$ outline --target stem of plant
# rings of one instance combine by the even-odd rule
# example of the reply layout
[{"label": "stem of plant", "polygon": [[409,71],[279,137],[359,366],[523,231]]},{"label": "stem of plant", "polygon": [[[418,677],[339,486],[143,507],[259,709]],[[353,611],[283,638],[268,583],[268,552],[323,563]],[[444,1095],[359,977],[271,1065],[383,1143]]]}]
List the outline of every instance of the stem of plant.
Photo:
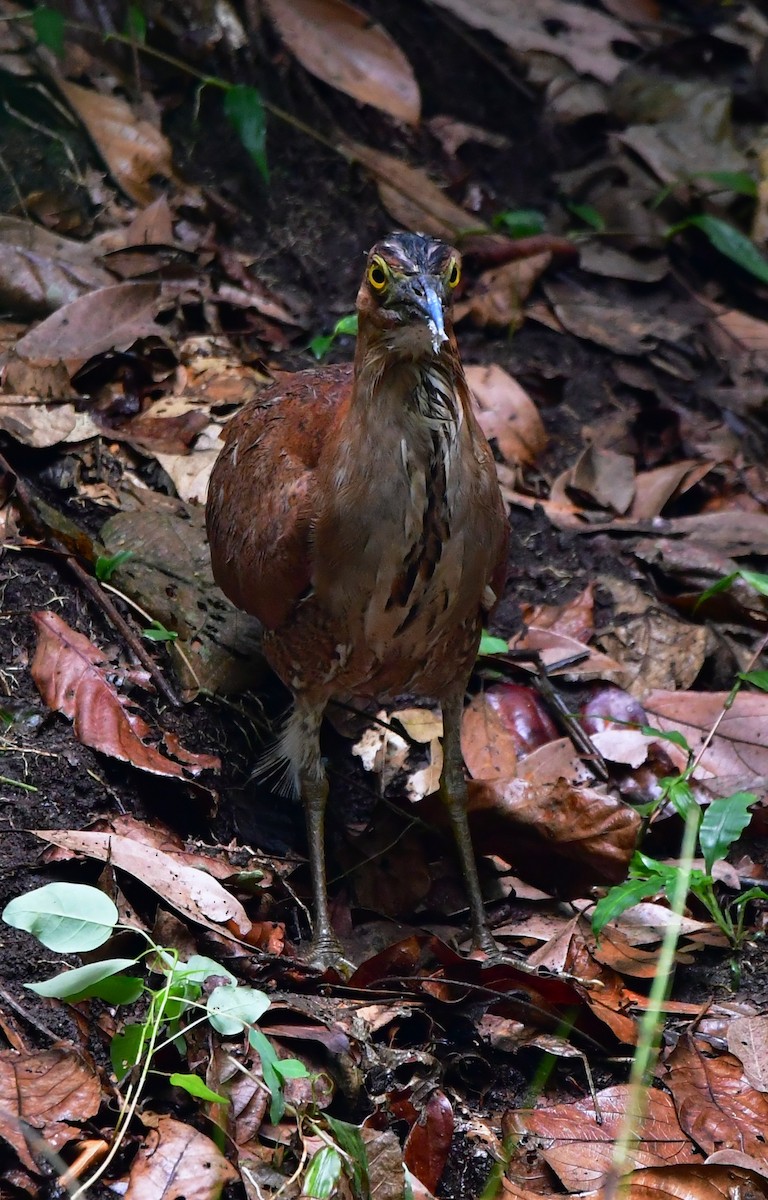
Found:
[{"label": "stem of plant", "polygon": [[686,820],[681,847],[680,866],[676,880],[671,909],[672,919],[666,929],[648,1002],[640,1023],[638,1043],[630,1071],[628,1104],[622,1121],[604,1191],[605,1200],[617,1200],[628,1193],[629,1183],[621,1181],[628,1171],[631,1147],[639,1141],[640,1131],[647,1104],[647,1090],[657,1058],[663,1006],[671,983],[675,955],[688,891],[700,820],[700,810],[696,807],[689,810]]}]

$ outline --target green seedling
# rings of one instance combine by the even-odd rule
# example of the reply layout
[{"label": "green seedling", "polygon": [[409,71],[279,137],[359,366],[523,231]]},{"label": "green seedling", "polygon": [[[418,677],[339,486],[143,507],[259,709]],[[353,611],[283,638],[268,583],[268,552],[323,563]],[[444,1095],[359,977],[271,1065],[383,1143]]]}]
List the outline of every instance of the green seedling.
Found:
[{"label": "green seedling", "polygon": [[762,254],[753,241],[729,222],[709,214],[693,214],[669,227],[666,232],[666,237],[671,238],[682,232],[692,228],[702,233],[716,250],[738,266],[764,283],[768,283],[768,259]]},{"label": "green seedling", "polygon": [[124,550],[118,552],[113,555],[100,555],[96,560],[94,567],[94,571],[98,580],[102,582],[108,582],[119,567],[134,556],[134,551],[130,550]]},{"label": "green seedling", "polygon": [[492,222],[493,226],[502,230],[512,238],[521,238],[533,236],[544,233],[546,225],[545,216],[537,210],[529,209],[506,210],[495,215]]},{"label": "green seedling", "polygon": [[142,629],[142,636],[147,640],[158,642],[168,642],[175,641],[179,636],[177,632],[167,629],[160,621],[155,619],[148,628]]},{"label": "green seedling", "polygon": [[[185,1036],[195,1023],[207,1022],[217,1033],[225,1037],[246,1035],[261,1060],[263,1081],[270,1094],[270,1121],[278,1123],[286,1109],[284,1086],[287,1079],[308,1077],[309,1073],[298,1059],[280,1059],[257,1024],[271,1004],[267,994],[239,982],[223,964],[197,954],[182,962],[175,950],[158,946],[140,928],[120,923],[115,903],[97,888],[73,883],[52,883],[13,899],[1,914],[5,923],[33,934],[45,947],[58,953],[91,953],[119,931],[145,938],[147,946],[138,956],[107,959],[67,970],[44,981],[24,985],[41,996],[74,1002],[90,998],[100,998],[112,1005],[123,1006],[143,1001],[145,1015],[140,1022],[126,1024],[112,1039],[110,1049],[111,1063],[119,1081],[131,1078],[111,1154],[98,1170],[99,1178],[121,1142],[120,1129],[125,1129],[136,1108],[157,1052],[172,1045],[182,1054],[186,1047]],[[213,1091],[197,1075],[173,1072],[169,1081],[198,1099],[227,1105],[229,1098]],[[162,980],[159,986],[150,986],[144,977],[147,970]],[[204,985],[213,979],[218,982],[204,995]],[[96,1175],[79,1189],[84,1193],[95,1181]]]},{"label": "green seedling", "polygon": [[338,337],[344,335],[356,336],[358,328],[358,314],[354,313],[342,317],[336,323],[331,333],[327,335],[318,335],[309,342],[309,349],[318,361],[323,360]]}]

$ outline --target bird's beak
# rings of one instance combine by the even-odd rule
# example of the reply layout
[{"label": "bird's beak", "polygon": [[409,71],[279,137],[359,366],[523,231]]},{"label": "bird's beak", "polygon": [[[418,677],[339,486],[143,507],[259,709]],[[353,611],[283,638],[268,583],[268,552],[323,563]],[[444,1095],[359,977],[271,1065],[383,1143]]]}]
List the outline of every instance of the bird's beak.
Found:
[{"label": "bird's beak", "polygon": [[425,317],[431,336],[433,352],[437,354],[442,344],[448,340],[444,323],[444,300],[442,292],[442,285],[436,286],[434,277],[426,275],[419,275],[413,281],[411,292],[411,298],[415,306]]}]

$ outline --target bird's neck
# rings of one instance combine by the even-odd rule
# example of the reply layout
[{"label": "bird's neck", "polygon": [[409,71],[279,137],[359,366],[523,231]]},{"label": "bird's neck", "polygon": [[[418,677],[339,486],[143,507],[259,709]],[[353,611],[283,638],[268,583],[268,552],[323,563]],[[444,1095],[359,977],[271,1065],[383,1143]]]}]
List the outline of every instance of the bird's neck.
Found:
[{"label": "bird's neck", "polygon": [[378,422],[385,421],[417,437],[419,433],[439,433],[449,440],[454,440],[462,426],[465,413],[466,381],[453,338],[437,354],[414,357],[394,355],[384,339],[372,339],[358,344],[355,362],[355,379],[352,398],[352,406],[358,419],[370,418]]}]

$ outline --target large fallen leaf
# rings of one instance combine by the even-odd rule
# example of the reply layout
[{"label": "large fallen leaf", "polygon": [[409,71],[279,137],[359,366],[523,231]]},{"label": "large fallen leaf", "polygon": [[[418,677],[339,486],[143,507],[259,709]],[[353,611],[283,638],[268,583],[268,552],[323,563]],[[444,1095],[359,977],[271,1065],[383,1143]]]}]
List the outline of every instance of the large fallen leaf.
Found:
[{"label": "large fallen leaf", "polygon": [[137,118],[127,101],[117,96],[101,94],[64,79],[57,79],[58,87],[85,127],[107,166],[113,178],[129,197],[141,206],[148,205],[155,197],[155,191],[149,182],[157,174],[167,179],[174,179],[171,145],[160,130],[148,121]]},{"label": "large fallen leaf", "polygon": [[513,377],[497,364],[485,366],[470,366],[466,368],[467,380],[476,402],[479,421],[487,438],[495,440],[501,454],[508,463],[532,464],[548,445],[546,431],[535,405],[528,394]]},{"label": "large fallen leaf", "polygon": [[517,759],[558,738],[558,732],[540,696],[534,689],[512,684],[500,684],[480,692],[465,709],[463,714],[461,735],[463,756],[469,772],[475,779],[498,780],[514,778],[517,774]]},{"label": "large fallen leaf", "polygon": [[[60,443],[81,442],[98,436],[101,431],[88,412],[77,411],[75,404],[46,404],[34,396],[14,396],[0,394],[0,428],[17,441],[34,448],[46,448]],[[72,390],[67,380],[64,385],[69,394]]]},{"label": "large fallen leaf", "polygon": [[112,283],[114,277],[95,261],[97,251],[89,244],[62,237],[30,221],[7,215],[0,215],[0,301],[4,310],[28,316],[39,316],[50,312],[86,293]]},{"label": "large fallen leaf", "polygon": [[768,1098],[751,1086],[738,1059],[732,1053],[711,1057],[703,1053],[696,1039],[692,1037],[680,1041],[667,1061],[664,1081],[672,1093],[682,1127],[707,1155],[721,1149],[732,1148],[748,1153],[761,1162],[768,1163],[768,1147],[765,1135],[768,1124]]},{"label": "large fallen leaf", "polygon": [[182,779],[199,774],[204,769],[218,769],[221,761],[215,756],[188,752],[166,736],[165,743],[173,757],[166,756],[145,740],[151,733],[150,728],[125,696],[121,696],[112,678],[116,669],[98,648],[51,611],[38,611],[32,615],[39,635],[31,673],[45,704],[72,719],[75,736],[91,748],[157,775]]},{"label": "large fallen leaf", "polygon": [[383,28],[358,9],[342,0],[266,0],[265,7],[291,51],[308,71],[357,100],[375,106],[399,120],[416,123],[420,114],[420,96],[418,86],[408,59]]},{"label": "large fallen leaf", "polygon": [[735,1018],[728,1026],[728,1049],[741,1061],[745,1075],[752,1086],[762,1092],[768,1092],[768,1015]]},{"label": "large fallen leaf", "polygon": [[743,786],[749,790],[765,791],[768,774],[768,696],[765,692],[754,693],[740,691],[731,705],[728,693],[686,692],[655,690],[644,697],[644,704],[650,724],[668,732],[678,732],[684,735],[690,747],[697,752],[709,731],[726,706],[729,705],[714,737],[701,758],[696,775],[711,787],[726,788],[733,792]]},{"label": "large fallen leaf", "polygon": [[224,1186],[237,1180],[237,1173],[212,1140],[194,1128],[169,1116],[144,1113],[143,1120],[146,1125],[151,1125],[131,1165],[126,1188],[122,1193],[126,1200],[218,1200]]},{"label": "large fallen leaf", "polygon": [[[737,1165],[731,1166],[698,1163],[681,1166],[654,1167],[636,1170],[624,1177],[620,1195],[621,1200],[768,1200],[768,1182],[757,1173]],[[535,1192],[523,1188],[505,1179],[498,1200],[562,1200],[562,1194]],[[616,1190],[602,1189],[579,1193],[580,1200],[616,1200]]]},{"label": "large fallen leaf", "polygon": [[[512,865],[521,877],[552,894],[554,888],[559,896],[583,896],[588,888],[600,883],[623,881],[640,829],[640,819],[636,812],[621,801],[590,788],[570,786],[563,781],[547,788],[517,778],[493,783],[469,780],[469,817],[474,843],[478,852],[499,856]],[[438,825],[447,825],[444,807],[437,797],[430,796],[418,806],[419,814]]]},{"label": "large fallen leaf", "polygon": [[471,26],[491,32],[516,54],[535,52],[562,58],[580,74],[591,75],[604,83],[610,83],[627,67],[626,59],[615,51],[617,44],[637,45],[637,37],[627,26],[597,10],[565,0],[475,0],[436,0],[440,5]]},{"label": "large fallen leaf", "polygon": [[59,847],[112,864],[137,878],[175,909],[198,923],[218,927],[231,925],[235,934],[246,934],[251,927],[251,923],[241,903],[224,888],[221,883],[206,871],[187,865],[174,856],[131,837],[107,832],[85,831],[34,830],[35,835]]},{"label": "large fallen leaf", "polygon": [[39,1131],[44,1139],[55,1149],[60,1149],[68,1140],[82,1132],[70,1121],[83,1122],[95,1116],[101,1103],[101,1085],[92,1064],[72,1048],[21,1053],[11,1050],[0,1051],[0,1137],[10,1144],[26,1167],[37,1173],[38,1168],[29,1151],[22,1122]]},{"label": "large fallen leaf", "polygon": [[350,160],[360,162],[375,178],[382,203],[392,217],[404,227],[453,242],[461,242],[462,236],[489,228],[482,221],[453,202],[422,170],[409,166],[396,156],[375,150],[360,143],[343,141],[339,147]]},{"label": "large fallen leaf", "polygon": [[[521,1110],[513,1114],[510,1123],[513,1130],[527,1136],[525,1150],[530,1154],[532,1137],[537,1139],[542,1157],[555,1172],[569,1191],[581,1191],[601,1184],[611,1165],[615,1142],[630,1101],[630,1090],[625,1084],[604,1089],[596,1095],[603,1122],[598,1123],[591,1098],[587,1097],[572,1104],[562,1104],[531,1110]],[[647,1108],[639,1131],[639,1141],[630,1145],[629,1162],[636,1167],[669,1166],[675,1164],[692,1164],[699,1161],[695,1150],[679,1123],[671,1098],[663,1091],[652,1087],[647,1090]]]},{"label": "large fallen leaf", "polygon": [[[62,362],[70,376],[91,357],[110,349],[126,349],[139,338],[153,335],[163,337],[163,330],[153,320],[164,304],[160,285],[153,282],[126,282],[105,287],[81,297],[64,306],[29,331],[15,346],[15,358],[23,363],[37,367],[54,366]],[[14,362],[11,358],[6,372],[10,387],[15,387]]]}]

